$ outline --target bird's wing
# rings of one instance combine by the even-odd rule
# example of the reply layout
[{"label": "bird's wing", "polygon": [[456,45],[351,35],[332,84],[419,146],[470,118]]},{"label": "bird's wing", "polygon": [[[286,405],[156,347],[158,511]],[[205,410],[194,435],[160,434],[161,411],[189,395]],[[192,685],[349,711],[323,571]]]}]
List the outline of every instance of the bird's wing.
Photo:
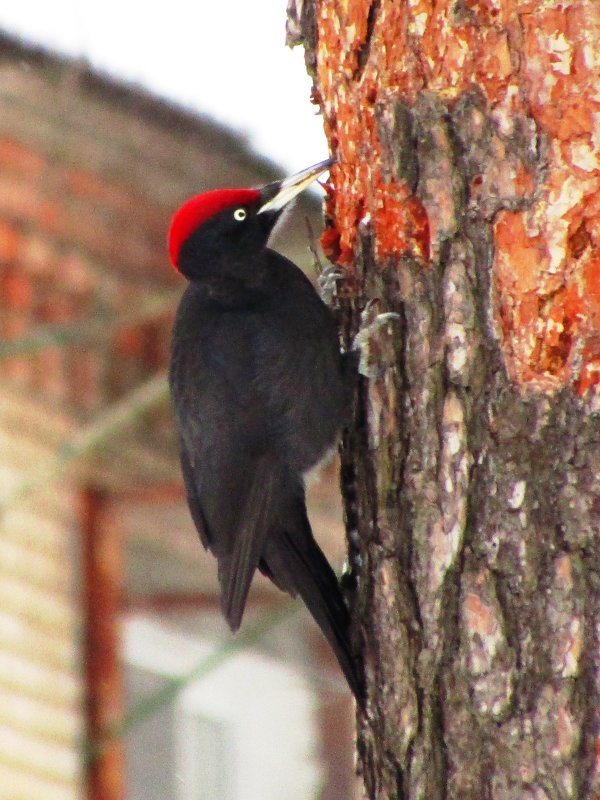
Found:
[{"label": "bird's wing", "polygon": [[270,454],[252,455],[242,449],[228,455],[227,443],[222,441],[212,454],[213,462],[208,455],[203,462],[198,460],[199,445],[188,445],[182,438],[181,451],[181,464],[190,512],[204,547],[211,550],[217,558],[223,612],[232,630],[239,629],[251,582],[272,522],[273,506],[276,497],[275,484],[280,479]]},{"label": "bird's wing", "polygon": [[193,467],[184,442],[181,442],[180,449],[180,460],[186,495],[188,506],[194,523],[202,543],[205,549],[210,549],[211,543],[208,526],[202,510],[202,508],[198,494]]},{"label": "bird's wing", "polygon": [[256,462],[251,480],[239,512],[239,527],[236,533],[231,554],[219,559],[219,576],[221,587],[221,601],[224,614],[232,630],[239,628],[251,582],[262,552],[272,521],[276,477],[271,458],[264,454]]}]

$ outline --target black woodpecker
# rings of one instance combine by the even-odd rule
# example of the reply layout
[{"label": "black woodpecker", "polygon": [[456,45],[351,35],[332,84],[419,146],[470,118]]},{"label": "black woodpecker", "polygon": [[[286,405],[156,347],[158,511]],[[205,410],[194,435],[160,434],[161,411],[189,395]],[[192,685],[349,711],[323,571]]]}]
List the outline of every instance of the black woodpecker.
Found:
[{"label": "black woodpecker", "polygon": [[217,558],[223,612],[233,632],[240,626],[251,581],[257,568],[282,590],[294,596],[299,594],[332,647],[356,699],[363,697],[363,683],[349,640],[349,614],[333,570],[313,537],[305,502],[305,476],[334,447],[351,405],[354,354],[341,355],[334,318],[302,271],[288,259],[267,247],[268,239],[285,206],[333,163],[327,160],[286,179],[257,189],[226,189],[207,192],[188,200],[174,215],[169,234],[169,250],[172,266],[188,280],[174,324],[170,370],[170,385],[180,442],[181,464],[190,511],[203,545]]}]

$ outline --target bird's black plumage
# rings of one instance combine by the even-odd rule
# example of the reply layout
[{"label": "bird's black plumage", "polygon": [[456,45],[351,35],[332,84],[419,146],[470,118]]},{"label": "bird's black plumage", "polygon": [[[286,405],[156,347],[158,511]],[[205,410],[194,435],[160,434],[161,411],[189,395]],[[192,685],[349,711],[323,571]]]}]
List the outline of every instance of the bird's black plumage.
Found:
[{"label": "bird's black plumage", "polygon": [[299,267],[265,246],[281,208],[271,209],[268,201],[277,195],[282,184],[272,185],[216,212],[196,225],[176,249],[176,266],[189,280],[178,310],[173,335],[170,384],[180,440],[182,470],[191,514],[203,544],[217,557],[223,611],[233,631],[239,627],[253,574],[258,568],[282,590],[301,597],[332,646],[354,694],[359,698],[363,690],[349,641],[349,615],[333,571],[313,537],[305,506],[304,476],[334,444],[351,402],[350,365],[340,353],[335,323],[331,314]]}]

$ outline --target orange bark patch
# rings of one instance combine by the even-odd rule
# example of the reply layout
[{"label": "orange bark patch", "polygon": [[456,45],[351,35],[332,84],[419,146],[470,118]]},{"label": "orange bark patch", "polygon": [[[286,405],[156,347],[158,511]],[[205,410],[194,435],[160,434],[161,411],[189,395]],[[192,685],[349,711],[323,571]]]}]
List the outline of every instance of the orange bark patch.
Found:
[{"label": "orange bark patch", "polygon": [[392,181],[388,183],[379,182],[376,187],[373,221],[373,227],[378,257],[381,259],[408,252],[427,260],[429,256],[429,230],[427,214],[419,200],[410,194],[404,182]]},{"label": "orange bark patch", "polygon": [[470,592],[465,598],[463,606],[463,613],[467,628],[471,635],[478,634],[483,638],[496,634],[498,627],[498,620],[491,606],[483,602],[482,598],[478,595]]},{"label": "orange bark patch", "polygon": [[[376,258],[382,260],[408,254],[427,260],[429,252],[429,231],[426,212],[421,202],[412,195],[406,183],[393,174],[392,154],[383,152],[376,113],[382,87],[408,91],[410,72],[420,69],[406,45],[408,33],[406,11],[402,4],[383,4],[378,14],[375,5],[362,0],[320,3],[318,16],[319,34],[318,81],[326,133],[339,162],[332,170],[332,179],[335,189],[327,198],[327,212],[332,226],[325,232],[322,242],[326,254],[340,264],[351,265],[355,253],[357,229],[361,222],[373,232]],[[385,162],[386,175],[379,167]],[[369,14],[372,4],[375,10]]]},{"label": "orange bark patch", "polygon": [[544,148],[545,170],[536,175],[528,165],[510,162],[499,148],[487,173],[471,182],[472,200],[485,203],[486,197],[505,196],[511,201],[529,199],[528,208],[500,211],[494,218],[495,254],[493,267],[498,330],[508,372],[514,382],[551,391],[569,383],[581,394],[600,381],[600,163],[600,3],[595,0],[576,0],[552,7],[529,0],[464,0],[460,3],[435,0],[321,0],[317,4],[317,86],[326,133],[339,162],[331,173],[335,190],[326,203],[331,226],[324,238],[325,251],[341,264],[351,265],[355,254],[357,230],[360,223],[373,234],[376,257],[383,260],[409,254],[428,260],[430,234],[435,238],[442,220],[433,200],[427,200],[430,214],[396,172],[395,155],[380,137],[382,117],[388,123],[396,101],[413,104],[421,91],[431,92],[450,105],[475,86],[483,92],[501,144],[503,136],[512,135],[516,118],[534,120]]},{"label": "orange bark patch", "polygon": [[[496,246],[494,269],[507,369],[514,380],[551,390],[570,382],[581,394],[599,381],[600,343],[600,188],[600,163],[597,156],[600,139],[600,100],[597,89],[600,66],[600,6],[583,1],[572,3],[569,8],[536,10],[522,16],[523,56],[518,80],[528,99],[527,113],[534,118],[549,143],[545,184],[538,188],[538,199],[529,209],[516,213],[501,212],[495,224]],[[538,314],[529,314],[529,291],[538,298]]]}]

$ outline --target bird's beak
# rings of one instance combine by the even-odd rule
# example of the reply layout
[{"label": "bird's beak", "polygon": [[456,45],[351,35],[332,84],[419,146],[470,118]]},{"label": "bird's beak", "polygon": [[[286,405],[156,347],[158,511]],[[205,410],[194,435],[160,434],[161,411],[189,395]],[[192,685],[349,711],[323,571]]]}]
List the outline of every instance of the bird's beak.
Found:
[{"label": "bird's beak", "polygon": [[320,175],[326,171],[335,163],[335,159],[328,159],[281,181],[269,184],[261,189],[261,196],[266,200],[257,213],[261,214],[265,212],[279,212],[295,197],[305,189]]}]

